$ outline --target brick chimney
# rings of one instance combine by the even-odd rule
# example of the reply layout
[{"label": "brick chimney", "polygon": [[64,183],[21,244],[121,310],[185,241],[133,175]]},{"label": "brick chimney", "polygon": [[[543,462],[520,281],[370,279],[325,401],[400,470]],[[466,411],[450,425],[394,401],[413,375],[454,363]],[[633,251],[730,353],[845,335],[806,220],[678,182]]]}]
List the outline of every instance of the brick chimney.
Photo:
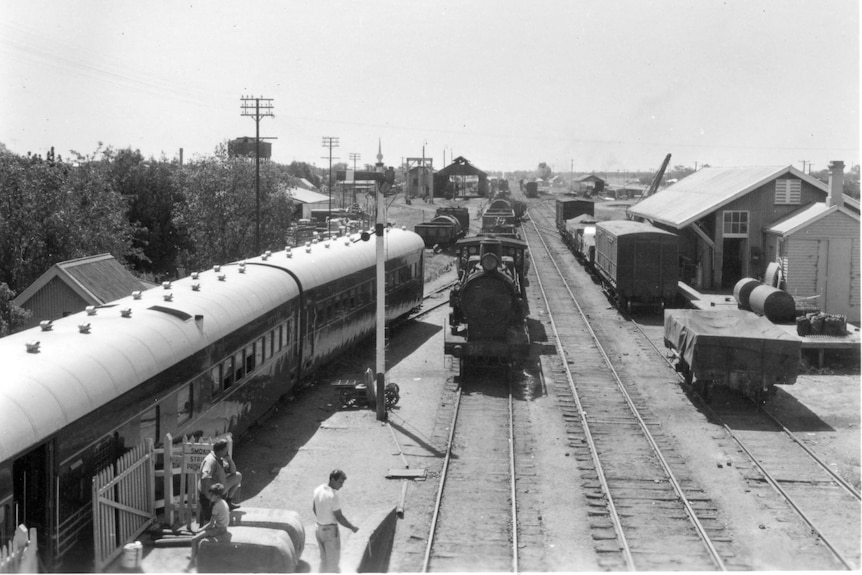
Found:
[{"label": "brick chimney", "polygon": [[844,161],[833,161],[829,163],[830,174],[829,179],[829,189],[826,204],[827,208],[834,206],[843,207],[843,201],[844,167]]}]

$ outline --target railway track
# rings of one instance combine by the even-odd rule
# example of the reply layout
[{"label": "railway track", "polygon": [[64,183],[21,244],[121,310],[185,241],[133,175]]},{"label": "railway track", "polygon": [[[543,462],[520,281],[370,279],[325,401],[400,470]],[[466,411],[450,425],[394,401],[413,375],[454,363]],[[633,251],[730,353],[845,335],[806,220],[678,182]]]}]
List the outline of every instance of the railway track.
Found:
[{"label": "railway track", "polygon": [[[723,393],[708,404],[693,387],[690,392],[698,397],[703,409],[719,424],[754,465],[745,478],[752,483],[766,483],[775,490],[798,517],[808,525],[812,532],[838,563],[835,568],[858,570],[862,564],[860,545],[862,538],[862,498],[859,491],[839,475],[780,420],[780,416],[750,399],[728,392]],[[670,363],[670,359],[662,350],[660,330],[633,322],[653,348]]]},{"label": "railway track", "polygon": [[[858,570],[862,564],[860,545],[862,538],[862,508],[859,491],[836,473],[796,434],[765,406],[727,390],[713,390],[714,400],[709,404],[698,394],[696,385],[686,388],[713,422],[721,426],[746,460],[739,467],[749,466],[744,478],[750,485],[767,485],[777,493],[787,507],[787,515],[793,514],[806,524],[813,536],[811,541],[801,544],[806,555],[820,558],[817,564],[825,568]],[[671,357],[665,352],[663,340],[663,325],[645,325],[623,311],[618,311],[639,334],[644,345],[639,346],[672,366]],[[555,225],[540,214],[546,232],[556,236]],[[677,373],[678,380],[684,383],[684,378]],[[541,204],[542,209],[547,210],[548,206]]]},{"label": "railway track", "polygon": [[721,570],[745,567],[732,565],[734,553],[712,502],[690,477],[682,460],[651,414],[636,385],[637,374],[620,373],[614,367],[604,347],[614,336],[588,320],[554,257],[561,245],[549,246],[543,238],[539,226],[553,229],[553,223],[540,215],[542,222],[532,221],[522,227],[531,250],[531,256],[561,362],[551,375],[557,389],[568,387],[573,404],[563,412],[570,424],[570,443],[579,448],[583,474],[595,478],[583,486],[593,509],[592,534],[602,567],[611,570]]},{"label": "railway track", "polygon": [[[509,379],[498,370],[489,370],[462,382],[456,396],[454,412],[422,569],[423,572],[468,571],[518,571],[517,511],[515,496],[514,423],[511,385],[502,385],[501,379]],[[471,505],[462,505],[469,500]]]}]

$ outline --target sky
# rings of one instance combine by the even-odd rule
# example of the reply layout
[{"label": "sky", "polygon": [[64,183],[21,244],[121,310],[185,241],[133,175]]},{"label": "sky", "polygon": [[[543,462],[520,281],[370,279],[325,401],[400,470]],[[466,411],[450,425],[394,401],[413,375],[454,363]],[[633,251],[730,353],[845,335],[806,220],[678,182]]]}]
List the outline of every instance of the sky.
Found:
[{"label": "sky", "polygon": [[399,166],[405,158],[430,157],[436,170],[460,155],[484,171],[530,170],[545,162],[556,172],[656,171],[668,152],[673,166],[789,165],[821,171],[832,160],[860,163],[860,25],[858,0],[296,0],[285,1],[159,0],[0,0],[0,141],[14,153],[94,153],[100,146],[137,149],[147,157],[192,159],[212,156],[219,144],[235,137],[255,136],[256,120],[241,113],[241,97],[271,98],[273,116],[259,119],[260,136],[271,139],[273,161],[330,165],[324,137],[338,138],[331,161],[352,163],[351,154],[358,154],[357,168],[375,162],[379,144],[385,165]]}]

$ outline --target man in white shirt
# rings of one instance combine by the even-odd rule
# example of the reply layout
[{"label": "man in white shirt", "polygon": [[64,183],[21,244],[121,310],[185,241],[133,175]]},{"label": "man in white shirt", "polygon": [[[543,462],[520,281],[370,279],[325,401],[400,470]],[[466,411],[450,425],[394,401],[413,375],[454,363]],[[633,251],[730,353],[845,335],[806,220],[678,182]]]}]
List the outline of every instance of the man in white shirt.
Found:
[{"label": "man in white shirt", "polygon": [[313,510],[317,521],[316,533],[321,559],[319,572],[339,572],[340,552],[340,541],[338,525],[340,524],[354,532],[359,531],[357,527],[344,517],[338,492],[346,480],[346,475],[342,470],[336,469],[330,473],[329,482],[319,486],[314,490],[313,499]]}]

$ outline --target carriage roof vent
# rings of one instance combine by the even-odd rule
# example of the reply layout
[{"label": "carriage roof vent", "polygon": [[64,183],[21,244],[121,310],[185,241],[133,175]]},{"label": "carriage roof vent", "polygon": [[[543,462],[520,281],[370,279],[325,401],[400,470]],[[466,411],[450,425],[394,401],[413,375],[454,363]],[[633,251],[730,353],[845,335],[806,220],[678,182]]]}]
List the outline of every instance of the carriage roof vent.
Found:
[{"label": "carriage roof vent", "polygon": [[120,311],[122,317],[126,318],[130,318],[132,314],[132,309],[130,308],[122,308]]},{"label": "carriage roof vent", "polygon": [[53,326],[53,320],[45,320],[40,322],[40,326],[41,330],[47,332],[47,331],[51,331]]},{"label": "carriage roof vent", "polygon": [[96,315],[97,311],[97,310],[96,306],[92,306],[87,306],[86,305],[85,310],[88,316]]},{"label": "carriage roof vent", "polygon": [[193,291],[199,291],[200,289],[200,283],[196,282],[197,283],[193,283],[191,287]]},{"label": "carriage roof vent", "polygon": [[272,252],[268,250],[262,255],[262,259],[265,261],[267,261],[272,254]]},{"label": "carriage roof vent", "polygon": [[214,265],[213,267],[213,271],[215,272],[219,272],[220,270],[221,265]]},{"label": "carriage roof vent", "polygon": [[173,293],[167,293],[169,294],[164,294],[163,299],[164,297],[164,301],[169,302],[171,302],[173,299]]},{"label": "carriage roof vent", "polygon": [[40,353],[40,341],[34,341],[25,342],[26,350],[29,353]]},{"label": "carriage roof vent", "polygon": [[162,283],[162,287],[166,290],[172,289],[171,288],[172,286],[172,282],[170,281],[166,281]]},{"label": "carriage roof vent", "polygon": [[245,273],[246,271],[246,262],[240,262],[239,265],[239,273]]},{"label": "carriage roof vent", "polygon": [[330,246],[331,242],[327,240],[325,243],[325,246],[327,249],[331,247]]},{"label": "carriage roof vent", "polygon": [[142,296],[142,291],[140,290],[135,290],[137,291],[133,291],[131,295],[132,295],[133,299],[138,300],[140,300]]},{"label": "carriage roof vent", "polygon": [[218,280],[221,281],[226,281],[226,274],[219,274],[218,276]]},{"label": "carriage roof vent", "polygon": [[85,323],[87,324],[79,324],[78,329],[79,329],[79,333],[84,334],[89,334],[91,329],[91,324],[89,323]]},{"label": "carriage roof vent", "polygon": [[191,279],[195,280],[199,279],[199,272],[192,272],[191,275]]},{"label": "carriage roof vent", "polygon": [[292,255],[291,246],[286,246],[285,251],[286,257],[288,258],[292,258]]},{"label": "carriage roof vent", "polygon": [[305,249],[306,253],[310,253],[311,251],[311,244],[310,242],[306,242]]}]

